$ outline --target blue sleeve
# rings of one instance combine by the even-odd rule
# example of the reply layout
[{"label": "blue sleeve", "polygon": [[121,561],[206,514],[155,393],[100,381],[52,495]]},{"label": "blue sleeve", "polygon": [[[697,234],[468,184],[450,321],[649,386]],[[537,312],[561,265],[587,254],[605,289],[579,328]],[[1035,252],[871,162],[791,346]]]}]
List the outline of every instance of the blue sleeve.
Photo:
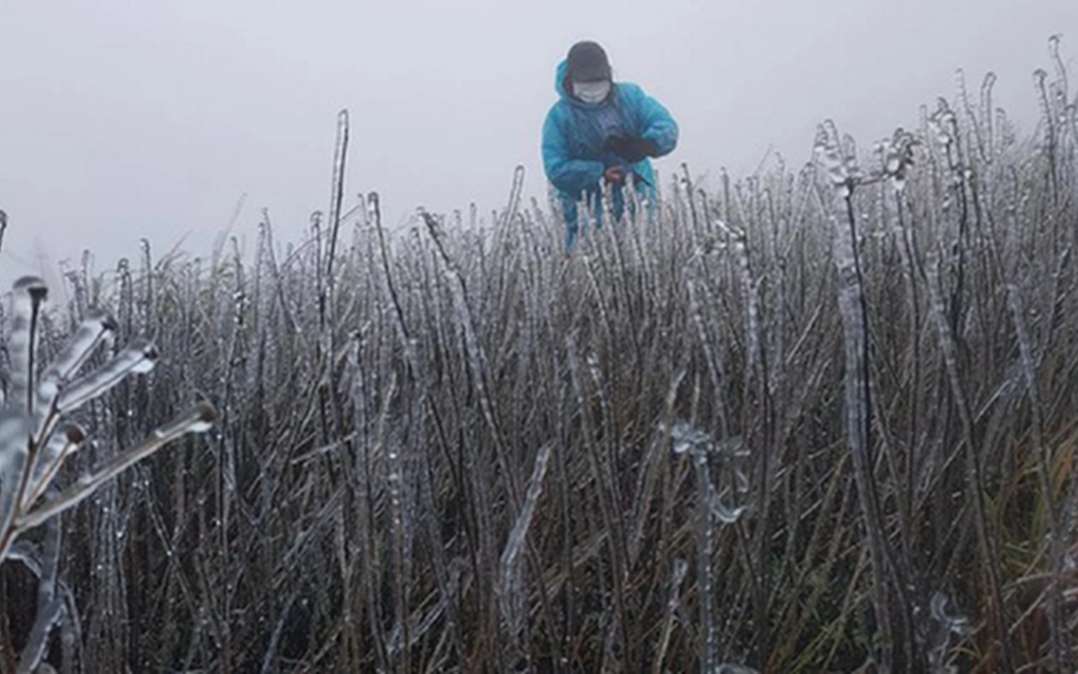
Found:
[{"label": "blue sleeve", "polygon": [[631,84],[623,85],[619,84],[619,88],[624,86],[626,99],[632,111],[640,137],[653,141],[659,146],[660,156],[668,154],[676,148],[679,132],[678,125],[666,108],[654,98],[646,94],[639,86]]},{"label": "blue sleeve", "polygon": [[542,138],[542,153],[545,172],[551,183],[559,190],[575,198],[587,189],[596,187],[601,181],[604,171],[604,165],[598,161],[572,159],[569,155],[564,129],[558,118],[556,106],[548,114],[544,124]]}]

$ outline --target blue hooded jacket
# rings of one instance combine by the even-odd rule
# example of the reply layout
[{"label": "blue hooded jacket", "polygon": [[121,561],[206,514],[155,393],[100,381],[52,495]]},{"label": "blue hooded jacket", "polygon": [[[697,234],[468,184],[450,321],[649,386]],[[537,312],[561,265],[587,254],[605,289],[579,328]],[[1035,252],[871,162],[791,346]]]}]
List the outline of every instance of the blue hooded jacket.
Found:
[{"label": "blue hooded jacket", "polygon": [[[670,153],[677,146],[678,126],[664,106],[648,95],[636,84],[621,82],[614,83],[612,94],[603,102],[596,104],[585,103],[569,95],[568,62],[563,60],[557,68],[555,86],[559,99],[548,112],[543,128],[542,151],[545,173],[561,197],[567,228],[566,248],[571,252],[574,248],[578,229],[577,201],[584,198],[594,207],[597,223],[601,223],[601,200],[599,196],[604,173],[607,168],[620,165],[633,174],[638,191],[654,199],[655,194],[654,176],[649,159],[630,164],[615,154],[602,148],[611,136],[631,136],[654,141],[658,147],[660,156]],[[615,217],[619,216],[623,201],[620,187],[614,187]]]}]

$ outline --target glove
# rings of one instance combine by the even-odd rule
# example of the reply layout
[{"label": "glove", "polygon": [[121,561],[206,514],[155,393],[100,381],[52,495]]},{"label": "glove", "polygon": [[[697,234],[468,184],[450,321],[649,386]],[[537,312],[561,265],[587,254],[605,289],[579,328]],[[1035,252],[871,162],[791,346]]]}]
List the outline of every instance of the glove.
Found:
[{"label": "glove", "polygon": [[625,183],[626,173],[624,167],[620,166],[612,166],[606,169],[604,173],[604,180],[609,184],[621,185]]},{"label": "glove", "polygon": [[658,156],[660,147],[653,141],[649,139],[615,136],[608,139],[604,144],[603,149],[614,153],[629,163],[636,163],[650,156]]}]

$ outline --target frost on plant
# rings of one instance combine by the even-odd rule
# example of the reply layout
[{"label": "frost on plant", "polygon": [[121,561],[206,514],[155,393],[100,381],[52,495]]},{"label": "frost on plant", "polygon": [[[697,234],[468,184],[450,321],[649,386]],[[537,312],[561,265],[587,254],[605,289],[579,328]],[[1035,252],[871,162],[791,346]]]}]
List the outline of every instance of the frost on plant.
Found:
[{"label": "frost on plant", "polygon": [[[676,421],[669,430],[674,452],[678,454],[687,454],[693,458],[695,464],[703,468],[707,486],[705,500],[712,516],[722,524],[732,524],[748,511],[748,505],[734,503],[750,491],[749,479],[741,466],[750,454],[741,437],[737,435],[715,444],[707,432],[683,421]],[[707,467],[712,460],[721,467],[720,484],[715,484]]]},{"label": "frost on plant", "polygon": [[971,629],[968,618],[964,616],[950,613],[949,608],[951,601],[947,594],[941,591],[936,591],[932,596],[930,602],[930,611],[932,626],[927,646],[929,665],[932,673],[948,674],[958,671],[953,667],[946,664],[952,635],[961,637],[967,634]]},{"label": "frost on plant", "polygon": [[[76,424],[61,427],[62,415],[109,391],[130,374],[150,372],[158,354],[150,341],[138,338],[101,367],[84,372],[84,367],[100,345],[109,341],[117,329],[115,321],[105,313],[90,312],[52,363],[43,367],[35,360],[43,306],[48,291],[42,279],[24,276],[14,284],[13,312],[8,347],[11,357],[10,381],[0,414],[0,560],[20,561],[37,576],[40,588],[37,618],[19,663],[19,672],[32,672],[41,664],[50,630],[64,617],[64,605],[55,600],[60,540],[55,516],[81,502],[122,471],[183,434],[207,430],[215,415],[213,408],[204,402],[156,430],[137,447],[117,454],[64,488],[54,483],[66,459],[76,452],[86,439],[86,432]],[[19,539],[22,535],[40,525],[49,525],[43,553]]]},{"label": "frost on plant", "polygon": [[750,667],[737,664],[724,663],[718,665],[714,670],[714,674],[759,674],[758,671]]},{"label": "frost on plant", "polygon": [[877,144],[876,150],[881,160],[882,171],[881,176],[889,179],[893,188],[897,193],[905,190],[907,175],[914,162],[914,147],[919,143],[913,135],[901,128],[897,128],[891,139],[884,140]]},{"label": "frost on plant", "polygon": [[748,491],[748,481],[736,464],[736,460],[743,459],[748,453],[741,439],[736,437],[715,444],[707,432],[679,419],[667,429],[675,454],[688,454],[692,459],[697,479],[698,515],[697,519],[698,579],[700,598],[700,670],[707,673],[713,670],[716,645],[713,613],[711,604],[714,591],[711,566],[713,541],[712,528],[713,518],[725,524],[733,524],[745,513],[746,506],[729,506],[724,500],[725,491],[717,489],[712,479],[709,461],[711,457],[729,465],[733,475],[734,491]]}]

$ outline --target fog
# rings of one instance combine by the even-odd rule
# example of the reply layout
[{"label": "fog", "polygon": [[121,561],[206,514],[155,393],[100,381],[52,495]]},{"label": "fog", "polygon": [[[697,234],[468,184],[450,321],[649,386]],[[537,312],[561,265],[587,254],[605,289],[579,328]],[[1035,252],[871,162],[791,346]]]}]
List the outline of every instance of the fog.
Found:
[{"label": "fog", "polygon": [[618,79],[636,82],[668,106],[681,126],[680,146],[656,166],[665,176],[685,161],[708,186],[723,166],[736,176],[754,171],[772,148],[796,164],[809,159],[815,125],[829,116],[863,144],[917,123],[919,106],[955,93],[955,69],[964,68],[972,91],[989,69],[999,75],[995,101],[1030,130],[1036,109],[1031,74],[1036,67],[1050,68],[1046,38],[1063,32],[1065,56],[1078,55],[1078,3],[1068,0],[912,0],[901,3],[830,0],[614,2],[549,1],[526,4],[480,0],[369,3],[329,0],[301,3],[118,0],[69,2],[6,2],[0,12],[0,208],[10,216],[0,261],[3,283],[22,273],[51,274],[61,260],[77,261],[83,249],[93,249],[99,271],[113,267],[118,256],[137,256],[139,238],[148,237],[158,255],[176,246],[203,256],[226,226],[250,246],[262,208],[269,208],[278,239],[295,241],[304,234],[310,212],[327,206],[337,110],[349,109],[352,126],[347,193],[380,191],[390,225],[403,221],[419,205],[444,213],[476,201],[482,213],[503,206],[516,164],[527,167],[526,195],[546,197],[539,152],[541,122],[554,99],[553,70],[574,40],[592,38],[605,45]]}]

